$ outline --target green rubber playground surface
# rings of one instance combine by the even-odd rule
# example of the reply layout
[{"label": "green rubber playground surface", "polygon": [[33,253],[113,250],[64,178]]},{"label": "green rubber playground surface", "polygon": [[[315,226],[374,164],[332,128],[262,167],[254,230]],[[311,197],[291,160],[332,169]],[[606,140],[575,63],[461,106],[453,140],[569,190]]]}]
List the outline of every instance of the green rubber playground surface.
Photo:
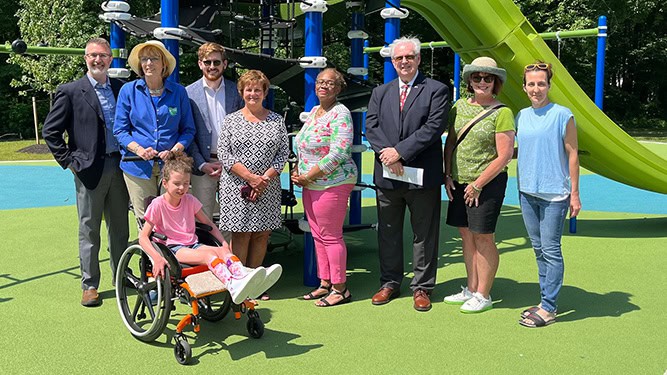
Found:
[{"label": "green rubber playground surface", "polygon": [[[184,367],[175,362],[171,339],[177,322],[190,308],[178,304],[164,335],[151,345],[134,339],[121,321],[112,287],[107,253],[102,252],[102,307],[86,309],[80,305],[75,206],[0,211],[4,247],[0,254],[0,311],[5,327],[0,362],[10,374],[157,373],[230,373],[249,372],[278,374],[337,373],[411,373],[418,367],[425,373],[513,373],[538,371],[542,373],[638,373],[663,374],[667,368],[667,319],[667,300],[662,297],[662,286],[667,285],[667,215],[653,215],[582,211],[577,234],[563,236],[566,276],[560,300],[558,323],[545,328],[529,329],[517,325],[521,310],[540,301],[534,257],[528,243],[518,207],[504,206],[497,233],[502,260],[493,291],[494,309],[479,315],[460,314],[456,307],[441,302],[445,295],[456,292],[465,281],[460,240],[453,229],[442,224],[437,285],[433,295],[434,308],[425,314],[414,311],[408,287],[411,275],[407,273],[400,298],[384,306],[372,306],[369,300],[380,284],[375,232],[363,231],[347,234],[349,282],[353,303],[331,308],[317,308],[297,297],[310,290],[302,285],[302,243],[299,235],[286,250],[277,250],[268,254],[267,261],[284,265],[284,276],[271,291],[272,300],[260,304],[258,311],[267,327],[263,338],[251,339],[246,332],[245,317],[236,322],[231,315],[217,323],[202,322],[200,334],[185,330],[193,350],[192,366]],[[364,199],[364,222],[376,222],[372,199]],[[405,246],[409,248],[410,231],[406,227]],[[410,252],[406,252],[406,269],[410,269]]]}]

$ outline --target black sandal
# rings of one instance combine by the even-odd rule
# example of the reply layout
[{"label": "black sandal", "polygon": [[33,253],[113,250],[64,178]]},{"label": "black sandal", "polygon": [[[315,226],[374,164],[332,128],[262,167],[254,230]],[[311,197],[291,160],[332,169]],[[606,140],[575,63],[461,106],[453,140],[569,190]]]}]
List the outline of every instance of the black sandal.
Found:
[{"label": "black sandal", "polygon": [[[546,320],[540,316],[537,312],[532,312],[521,320],[519,320],[519,324],[525,327],[531,328],[535,328],[544,327],[552,324],[556,322],[556,317]],[[523,321],[527,319],[530,323]]]},{"label": "black sandal", "polygon": [[[324,297],[326,297],[331,292],[332,286],[332,285],[327,286],[321,285],[319,287],[310,292],[306,295],[302,296],[304,300],[311,300],[318,299]],[[322,290],[326,291],[326,293],[320,294],[315,294],[318,290]]]},{"label": "black sandal", "polygon": [[[332,288],[331,292],[326,296],[323,297],[318,301],[324,304],[317,304],[316,302],[316,306],[321,307],[329,307],[347,303],[351,301],[352,296],[351,293],[350,294],[347,288],[346,288],[341,292],[338,291]],[[332,303],[328,302],[325,298],[332,295],[339,295],[343,297],[344,298],[338,301],[339,302]],[[347,293],[349,293],[349,294],[346,298],[345,295]]]}]

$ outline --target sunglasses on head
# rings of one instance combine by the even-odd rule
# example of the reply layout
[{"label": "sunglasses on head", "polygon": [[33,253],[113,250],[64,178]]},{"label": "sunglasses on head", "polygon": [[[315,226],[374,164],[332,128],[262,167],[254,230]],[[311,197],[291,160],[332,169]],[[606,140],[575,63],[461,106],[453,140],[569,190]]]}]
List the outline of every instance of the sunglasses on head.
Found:
[{"label": "sunglasses on head", "polygon": [[551,70],[551,64],[547,63],[538,63],[534,64],[530,64],[525,66],[524,70],[527,71],[542,70],[550,72]]},{"label": "sunglasses on head", "polygon": [[480,83],[483,79],[485,83],[491,83],[495,81],[495,77],[494,75],[490,75],[484,76],[474,75],[476,76],[472,76],[471,79],[474,83]]},{"label": "sunglasses on head", "polygon": [[202,63],[206,66],[211,66],[212,63],[213,65],[214,66],[219,66],[222,64],[222,60],[202,60]]}]

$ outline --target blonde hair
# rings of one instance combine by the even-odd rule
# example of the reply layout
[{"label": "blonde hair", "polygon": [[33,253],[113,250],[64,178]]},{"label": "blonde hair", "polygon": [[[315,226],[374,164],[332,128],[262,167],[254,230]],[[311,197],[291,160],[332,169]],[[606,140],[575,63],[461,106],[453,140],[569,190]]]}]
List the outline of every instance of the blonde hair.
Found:
[{"label": "blonde hair", "polygon": [[241,75],[241,76],[238,80],[237,87],[239,94],[243,97],[243,91],[245,87],[251,84],[257,84],[261,85],[263,90],[265,94],[267,93],[270,85],[268,78],[262,72],[258,70],[250,70]]}]

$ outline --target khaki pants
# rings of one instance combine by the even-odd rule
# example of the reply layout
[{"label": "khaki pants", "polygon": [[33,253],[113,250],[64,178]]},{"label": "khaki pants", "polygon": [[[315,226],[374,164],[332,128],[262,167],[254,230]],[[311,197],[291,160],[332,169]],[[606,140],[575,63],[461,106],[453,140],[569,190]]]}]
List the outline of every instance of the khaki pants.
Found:
[{"label": "khaki pants", "polygon": [[143,218],[147,206],[145,202],[146,198],[151,197],[155,197],[164,192],[161,181],[161,173],[160,168],[157,162],[155,162],[153,168],[151,176],[149,179],[145,179],[130,175],[124,172],[123,175],[134,211],[135,217],[139,218]]}]

